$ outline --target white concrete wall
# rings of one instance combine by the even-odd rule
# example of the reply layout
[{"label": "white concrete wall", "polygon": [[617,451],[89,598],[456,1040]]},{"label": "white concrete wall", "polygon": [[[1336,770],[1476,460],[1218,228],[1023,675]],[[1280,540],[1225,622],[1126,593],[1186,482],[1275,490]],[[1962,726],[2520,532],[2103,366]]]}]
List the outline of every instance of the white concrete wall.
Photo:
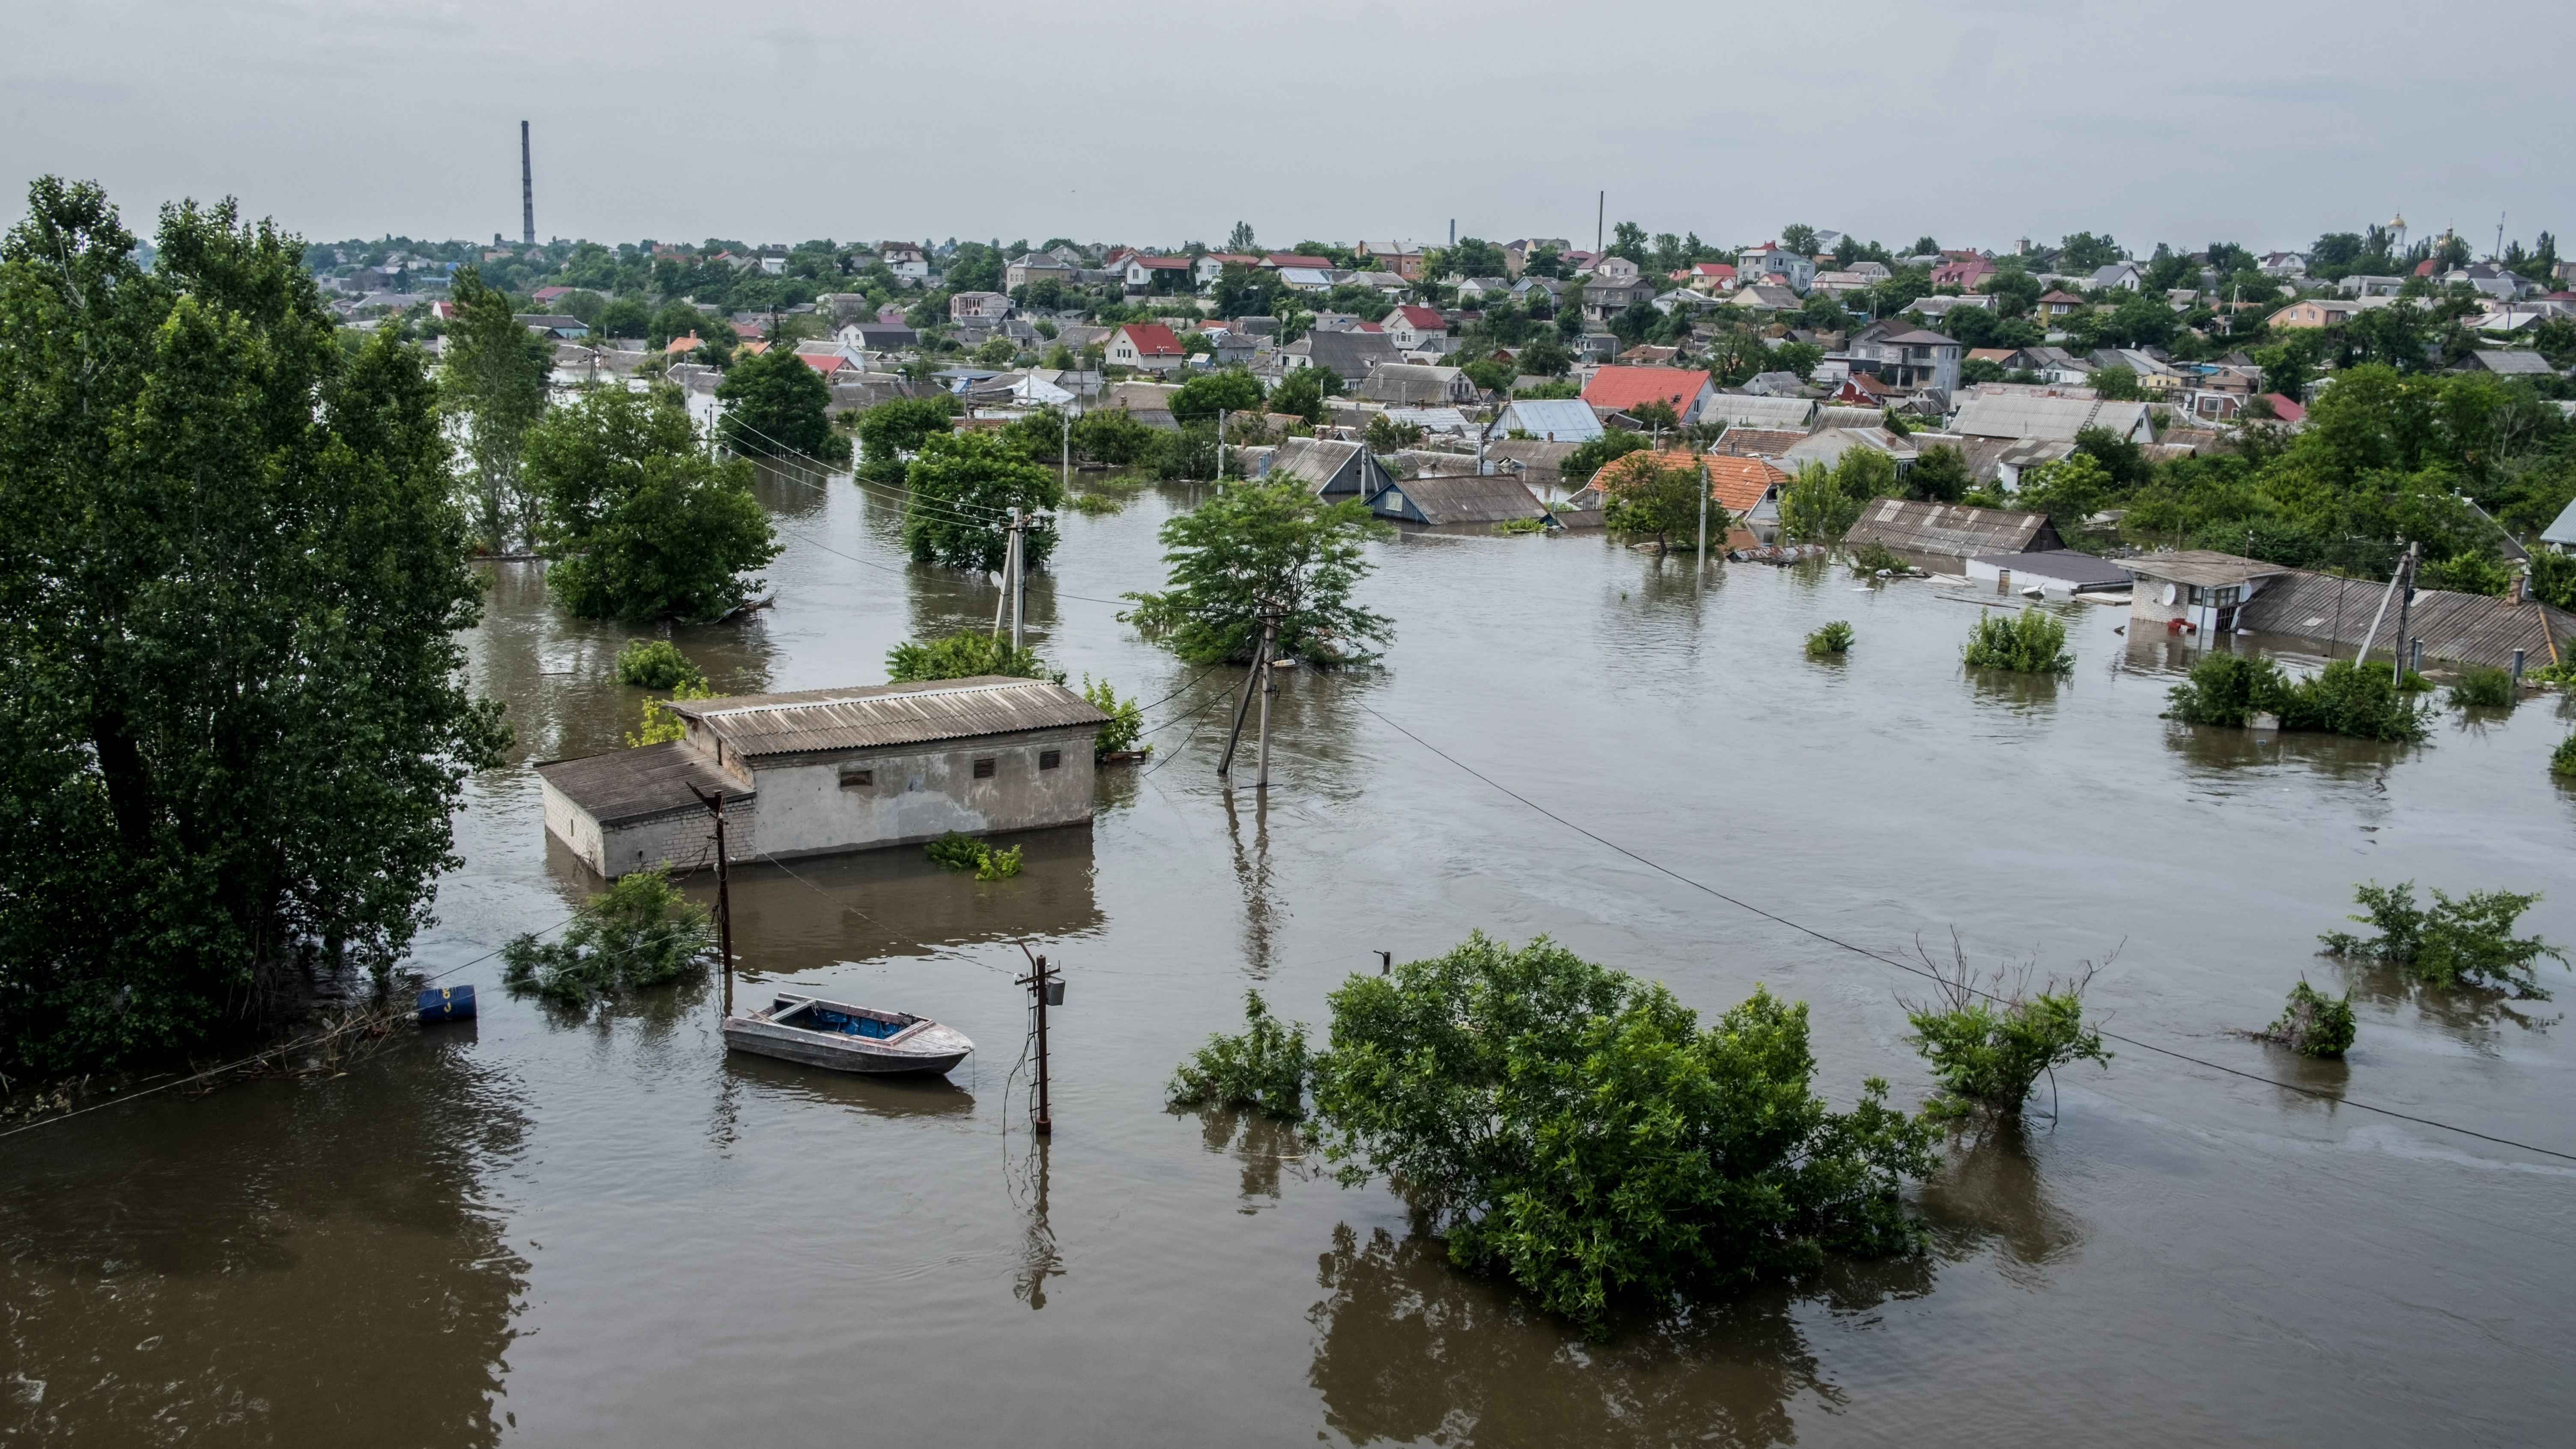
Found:
[{"label": "white concrete wall", "polygon": [[[1082,728],[994,741],[852,754],[817,763],[757,769],[761,849],[775,856],[856,850],[923,842],[953,830],[977,835],[1078,823],[1092,818],[1094,797],[1093,729]],[[874,770],[873,784],[844,788],[840,782],[844,766]],[[996,770],[990,779],[974,779],[973,762],[992,757]],[[1061,755],[1059,768],[1040,770],[1039,754],[1052,748]]]}]

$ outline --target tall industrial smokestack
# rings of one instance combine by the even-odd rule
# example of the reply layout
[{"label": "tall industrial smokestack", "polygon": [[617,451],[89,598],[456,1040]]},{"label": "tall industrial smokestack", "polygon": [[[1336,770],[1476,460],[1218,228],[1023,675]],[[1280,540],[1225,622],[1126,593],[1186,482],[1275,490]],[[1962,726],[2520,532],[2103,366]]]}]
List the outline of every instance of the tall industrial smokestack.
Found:
[{"label": "tall industrial smokestack", "polygon": [[532,172],[528,121],[521,122],[522,158],[523,238],[525,244],[532,247],[537,243],[533,217]]}]

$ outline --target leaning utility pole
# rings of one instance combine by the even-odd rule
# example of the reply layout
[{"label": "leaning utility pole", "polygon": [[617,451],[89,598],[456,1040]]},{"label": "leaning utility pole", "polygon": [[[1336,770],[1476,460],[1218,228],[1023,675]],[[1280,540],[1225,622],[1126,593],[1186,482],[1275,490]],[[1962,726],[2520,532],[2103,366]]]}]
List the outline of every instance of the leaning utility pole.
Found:
[{"label": "leaning utility pole", "polygon": [[1221,757],[1217,772],[1221,778],[1229,777],[1231,764],[1248,712],[1256,681],[1266,678],[1273,629],[1271,608],[1265,600],[1260,617],[1263,629],[1250,670],[1247,674],[1234,717],[1227,745]]},{"label": "leaning utility pole", "polygon": [[722,1011],[726,1017],[732,1014],[733,981],[730,927],[728,853],[723,791],[721,785],[713,795],[700,791],[691,783],[690,791],[710,809],[714,820],[715,860],[718,884],[717,914],[721,968],[723,973]]},{"label": "leaning utility pole", "polygon": [[1276,616],[1265,618],[1264,634],[1261,651],[1264,661],[1261,667],[1262,702],[1259,735],[1259,763],[1256,790],[1264,793],[1269,788],[1271,700],[1276,691],[1274,665],[1268,658],[1275,651]]},{"label": "leaning utility pole", "polygon": [[532,248],[536,243],[536,233],[533,220],[532,172],[529,122],[523,119],[521,124],[522,138],[523,242]]},{"label": "leaning utility pole", "polygon": [[2409,665],[2407,627],[2411,599],[2415,591],[2415,577],[2421,544],[2411,542],[2399,563],[2398,586],[2399,613],[2392,652],[2394,657],[2392,685],[2401,688]]},{"label": "leaning utility pole", "polygon": [[1030,954],[1025,943],[1021,943],[1024,954],[1029,956],[1032,972],[1015,983],[1029,986],[1034,1000],[1035,1082],[1036,1108],[1031,1128],[1036,1135],[1047,1136],[1052,1133],[1047,1026],[1047,1007],[1062,1004],[1064,988],[1060,970],[1049,966],[1046,956]]}]

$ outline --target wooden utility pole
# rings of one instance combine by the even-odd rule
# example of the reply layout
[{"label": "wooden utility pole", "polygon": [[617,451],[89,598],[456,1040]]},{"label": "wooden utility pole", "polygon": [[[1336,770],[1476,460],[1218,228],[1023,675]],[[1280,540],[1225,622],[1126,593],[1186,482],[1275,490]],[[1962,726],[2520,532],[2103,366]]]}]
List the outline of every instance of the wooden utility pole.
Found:
[{"label": "wooden utility pole", "polygon": [[1272,635],[1272,615],[1266,602],[1260,615],[1263,631],[1239,699],[1227,745],[1222,755],[1217,772],[1221,778],[1228,776],[1257,681],[1265,681]]},{"label": "wooden utility pole", "polygon": [[2420,553],[2420,543],[2410,543],[2400,561],[2398,575],[2394,582],[2398,589],[2399,612],[2392,652],[2394,657],[2392,685],[2402,689],[2409,664],[2407,628],[2418,558]]},{"label": "wooden utility pole", "polygon": [[1022,648],[1025,582],[1025,514],[1015,506],[1012,513],[1011,541],[1009,553],[1011,612],[1011,647],[1015,654]]},{"label": "wooden utility pole", "polygon": [[1271,701],[1275,691],[1275,669],[1269,657],[1275,651],[1276,616],[1265,617],[1263,642],[1261,646],[1261,706],[1259,737],[1259,762],[1256,790],[1266,792],[1269,786]]},{"label": "wooden utility pole", "polygon": [[1698,523],[1698,563],[1703,573],[1707,564],[1708,516],[1710,497],[1710,483],[1704,455],[1698,461],[1699,518]]},{"label": "wooden utility pole", "polygon": [[689,788],[710,810],[714,820],[715,860],[718,883],[717,915],[721,966],[723,976],[722,1009],[725,1016],[732,1015],[733,982],[730,926],[728,853],[723,791],[721,785],[713,795],[698,790],[693,783]]},{"label": "wooden utility pole", "polygon": [[1024,954],[1029,956],[1032,972],[1016,982],[1029,987],[1033,995],[1035,1015],[1034,1025],[1037,1105],[1031,1129],[1039,1136],[1049,1136],[1052,1132],[1047,1027],[1047,1010],[1050,1004],[1061,1004],[1063,993],[1061,972],[1050,966],[1045,956],[1030,953],[1025,943],[1021,943]]}]

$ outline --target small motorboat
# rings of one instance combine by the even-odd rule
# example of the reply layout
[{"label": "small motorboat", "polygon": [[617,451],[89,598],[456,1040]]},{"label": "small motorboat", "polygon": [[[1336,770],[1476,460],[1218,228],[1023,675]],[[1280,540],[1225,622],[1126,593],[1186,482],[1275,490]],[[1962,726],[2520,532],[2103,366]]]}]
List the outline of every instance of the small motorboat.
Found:
[{"label": "small motorboat", "polygon": [[746,1016],[725,1016],[720,1029],[727,1048],[839,1071],[867,1074],[947,1073],[973,1051],[973,1042],[960,1032],[925,1018],[801,996],[779,995],[770,1007]]}]

